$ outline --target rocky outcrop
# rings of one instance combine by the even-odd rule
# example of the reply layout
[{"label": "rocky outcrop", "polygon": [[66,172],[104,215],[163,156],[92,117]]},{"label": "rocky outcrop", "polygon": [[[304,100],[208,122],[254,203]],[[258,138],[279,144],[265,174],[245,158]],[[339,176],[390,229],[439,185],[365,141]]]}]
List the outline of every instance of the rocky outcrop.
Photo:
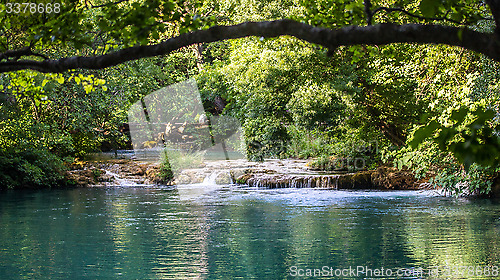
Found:
[{"label": "rocky outcrop", "polygon": [[67,176],[68,180],[79,186],[98,186],[152,184],[161,185],[186,184],[195,184],[200,183],[224,185],[232,183],[254,187],[269,188],[313,188],[336,189],[368,189],[391,190],[403,190],[422,189],[426,181],[417,181],[410,171],[400,170],[393,167],[383,166],[373,170],[353,173],[335,174],[308,170],[305,161],[293,160],[267,160],[263,163],[255,163],[242,160],[230,161],[219,161],[207,162],[203,167],[186,169],[176,176],[174,181],[165,182],[161,177],[160,164],[121,159],[115,160],[76,162],[71,165]]},{"label": "rocky outcrop", "polygon": [[417,180],[411,172],[407,170],[398,170],[397,168],[393,167],[382,166],[373,171],[371,176],[371,180],[374,185],[375,186],[386,189],[418,189],[422,188],[422,184],[426,182],[426,180]]},{"label": "rocky outcrop", "polygon": [[131,185],[140,184],[168,184],[171,182],[166,182],[161,178],[159,164],[157,163],[138,162],[130,160],[120,159],[118,160],[90,161],[78,161],[73,163],[68,166],[69,171],[66,174],[66,178],[69,183],[76,186],[86,187],[87,186],[101,186],[122,185],[127,184]]},{"label": "rocky outcrop", "polygon": [[98,169],[89,169],[85,170],[72,170],[67,172],[65,177],[67,182],[71,185],[82,186],[87,186],[96,184],[97,180],[97,179],[94,172],[100,170]]}]

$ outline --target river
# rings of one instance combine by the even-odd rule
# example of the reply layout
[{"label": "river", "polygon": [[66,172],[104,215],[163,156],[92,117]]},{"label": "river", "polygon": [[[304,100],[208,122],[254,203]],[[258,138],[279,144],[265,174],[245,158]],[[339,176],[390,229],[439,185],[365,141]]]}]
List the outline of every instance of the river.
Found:
[{"label": "river", "polygon": [[[430,192],[410,191],[343,191],[312,189],[276,189],[270,190],[232,186],[206,186],[200,184],[176,188],[164,187],[128,187],[86,188],[62,190],[18,191],[2,192],[0,198],[0,279],[297,279],[293,277],[322,272],[322,279],[448,279],[496,279],[479,275],[498,273],[500,262],[500,202],[490,200],[472,200],[435,196]],[[371,276],[366,273],[383,268],[385,275]],[[446,272],[445,265],[457,271]],[[450,277],[445,277],[444,273],[455,273]],[[394,276],[404,271],[406,275]],[[389,269],[394,275],[388,277]]]}]

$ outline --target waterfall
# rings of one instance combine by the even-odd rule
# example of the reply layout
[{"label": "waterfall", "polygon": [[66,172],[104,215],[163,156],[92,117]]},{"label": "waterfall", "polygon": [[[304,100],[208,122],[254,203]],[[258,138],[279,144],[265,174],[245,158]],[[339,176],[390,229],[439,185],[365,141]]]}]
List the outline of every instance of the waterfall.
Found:
[{"label": "waterfall", "polygon": [[221,173],[218,171],[213,171],[209,176],[205,177],[202,183],[204,185],[217,185],[216,180],[217,176]]},{"label": "waterfall", "polygon": [[265,188],[317,188],[334,189],[338,189],[338,181],[339,175],[279,175],[269,176],[264,175],[248,179],[247,183],[250,187]]},{"label": "waterfall", "polygon": [[133,181],[125,179],[120,177],[119,174],[106,170],[106,175],[107,175],[111,176],[114,180],[115,184],[112,185],[125,186],[138,186],[139,184]]},{"label": "waterfall", "polygon": [[199,183],[178,184],[176,187],[178,193],[181,200],[194,200],[199,198],[208,193],[221,189],[224,185],[218,185],[216,180],[222,172],[219,170],[215,170],[210,173],[204,178],[203,182]]}]

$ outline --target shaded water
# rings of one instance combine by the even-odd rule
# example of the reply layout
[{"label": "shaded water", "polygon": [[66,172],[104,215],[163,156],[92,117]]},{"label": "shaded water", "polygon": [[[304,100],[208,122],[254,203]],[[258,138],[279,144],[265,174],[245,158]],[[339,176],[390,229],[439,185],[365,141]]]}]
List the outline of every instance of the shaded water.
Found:
[{"label": "shaded water", "polygon": [[[292,267],[299,269],[330,267],[335,269],[362,266],[377,268],[427,268],[446,265],[488,266],[500,265],[500,203],[488,200],[471,201],[462,199],[436,197],[413,191],[381,192],[343,191],[304,189],[261,190],[226,186],[218,189],[200,190],[201,184],[177,189],[153,187],[145,188],[134,187],[98,188],[25,192],[20,191],[0,193],[0,279],[259,279],[294,279]],[[445,279],[446,277],[417,276],[406,279]],[[400,279],[404,277],[373,277],[377,279]],[[367,276],[360,275],[342,279],[362,279]],[[467,276],[454,279],[472,279]]]}]

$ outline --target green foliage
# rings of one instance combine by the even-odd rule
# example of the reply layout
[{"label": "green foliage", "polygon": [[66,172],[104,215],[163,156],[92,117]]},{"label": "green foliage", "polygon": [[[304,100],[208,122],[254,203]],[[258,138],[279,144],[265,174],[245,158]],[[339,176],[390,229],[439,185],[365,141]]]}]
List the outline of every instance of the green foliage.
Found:
[{"label": "green foliage", "polygon": [[[447,192],[457,195],[485,194],[489,192],[494,176],[497,176],[499,142],[497,132],[498,120],[497,116],[498,106],[498,97],[497,90],[498,82],[496,70],[498,65],[485,58],[478,59],[475,55],[445,47],[424,48],[427,57],[425,62],[429,70],[425,71],[422,76],[423,83],[419,85],[420,96],[428,100],[427,113],[422,115],[421,125],[416,122],[410,132],[406,147],[393,151],[384,151],[384,159],[393,162],[398,168],[409,167],[418,178],[428,178],[434,186],[443,188]],[[447,50],[446,54],[441,52]]]},{"label": "green foliage", "polygon": [[283,122],[274,117],[258,117],[256,118],[251,118],[247,119],[243,126],[244,128],[245,141],[247,142],[247,151],[248,157],[252,160],[262,161],[266,157],[276,157],[281,158],[286,155],[286,149],[289,136]]},{"label": "green foliage", "polygon": [[[53,152],[59,149],[61,145],[65,147],[65,141],[64,136],[58,135],[57,131],[53,131],[50,126],[41,123],[37,123],[29,116],[21,114],[15,110],[9,110],[7,114],[8,118],[0,119],[0,189],[9,188],[30,188],[53,187],[66,185],[64,178],[64,172],[65,168],[61,157],[54,154]],[[5,108],[16,109],[5,103],[0,105],[0,109]]]},{"label": "green foliage", "polygon": [[287,146],[287,155],[290,157],[307,159],[307,158],[330,154],[332,153],[332,139],[328,135],[317,130],[312,130],[306,129],[296,125],[289,125],[287,128],[288,135],[291,136]]},{"label": "green foliage", "polygon": [[62,160],[58,157],[45,149],[28,149],[23,151],[7,150],[0,150],[0,189],[25,188],[34,188],[57,187],[68,185],[64,178],[64,174],[65,168]]},{"label": "green foliage", "polygon": [[288,110],[295,124],[311,129],[320,126],[334,126],[339,124],[344,112],[343,111],[344,107],[340,98],[340,93],[338,93],[327,84],[318,84],[310,81],[309,84],[305,84],[299,87],[294,93],[287,105]]},{"label": "green foliage", "polygon": [[[401,168],[408,167],[420,178],[435,177],[433,183],[452,192],[483,193],[489,191],[491,179],[499,163],[500,145],[498,138],[500,73],[498,64],[471,52],[444,46],[419,46],[408,44],[340,47],[331,51],[287,37],[275,39],[250,38],[190,46],[169,55],[129,62],[101,71],[82,71],[57,74],[44,74],[26,71],[0,75],[0,177],[4,185],[11,187],[26,185],[45,186],[58,181],[62,158],[68,155],[82,157],[90,152],[128,147],[129,139],[119,128],[127,121],[127,111],[131,105],[148,94],[169,85],[195,77],[199,86],[203,103],[209,115],[230,115],[242,123],[249,159],[260,160],[269,157],[317,158],[312,165],[325,166],[335,160],[345,163],[351,159],[362,159],[366,167],[375,167],[381,158]],[[6,13],[4,4],[0,4],[0,52],[27,46],[55,58],[77,55],[95,56],[130,46],[156,43],[176,35],[217,23],[232,24],[252,20],[272,20],[286,17],[321,26],[336,27],[366,24],[365,1],[253,0],[231,1],[162,1],[150,0],[115,2],[100,1],[62,1],[60,12],[49,14]],[[439,17],[451,25],[467,25],[476,30],[491,31],[494,25],[480,19],[489,16],[488,6],[478,0],[370,1],[372,12],[382,7],[399,8],[407,12],[379,10],[371,19],[373,23],[430,23]],[[175,172],[171,166],[195,166],[198,155],[185,155],[162,161],[160,174],[166,180],[171,180]],[[173,103],[161,107],[170,112],[185,110]],[[214,134],[226,132],[231,128],[222,127]],[[375,151],[362,148],[375,144]],[[214,103],[226,103],[223,110]]]},{"label": "green foliage", "polygon": [[435,120],[430,121],[428,124],[416,130],[410,145],[414,148],[425,139],[432,138],[438,145],[442,151],[448,151],[452,152],[459,162],[463,163],[466,171],[474,163],[487,167],[499,164],[500,147],[500,139],[493,132],[499,128],[491,128],[489,124],[495,116],[494,110],[485,110],[479,107],[474,110],[469,110],[467,106],[463,106],[458,109],[452,111],[450,119],[453,123],[447,126],[439,123]]},{"label": "green foliage", "polygon": [[319,157],[308,163],[308,167],[314,169],[312,170],[332,171],[341,170],[340,166],[336,164],[338,162],[332,162],[336,159],[323,155],[319,156]]},{"label": "green foliage", "polygon": [[[236,98],[237,94],[234,90],[230,82],[220,69],[215,66],[213,67],[207,66],[200,74],[196,76],[197,84],[199,88],[201,98],[206,112],[215,112],[215,108],[214,103],[218,96],[231,103],[224,110],[229,113],[233,105],[231,102]],[[231,112],[236,114],[238,112]]]},{"label": "green foliage", "polygon": [[413,171],[416,178],[421,179],[430,176],[434,176],[436,172],[438,172],[440,167],[444,162],[448,162],[453,160],[451,155],[439,151],[436,143],[431,141],[425,141],[417,149],[413,149],[409,146],[406,146],[400,149],[388,150],[382,151],[381,159],[385,162],[391,162],[400,170],[406,167]]},{"label": "green foliage", "polygon": [[[400,0],[371,1],[371,10],[373,11],[381,7],[402,9],[408,13],[396,12],[389,13],[387,12],[376,14],[372,20],[372,24],[392,22],[395,23],[421,22],[426,23],[445,18],[452,20],[457,23],[469,24],[473,24],[482,19],[487,11],[487,7],[480,2],[471,0],[464,1],[444,0],[424,0],[418,1]],[[348,25],[361,25],[366,23],[366,18],[364,1],[360,0],[352,1],[338,1],[328,0],[324,1],[302,0],[299,2],[303,12],[297,16],[297,19],[304,21],[310,24],[332,27],[338,27]]]},{"label": "green foliage", "polygon": [[[8,12],[6,4],[2,4],[0,11],[0,31],[1,36],[0,52],[6,51],[5,47],[11,44],[17,45],[17,47],[30,45],[37,49],[41,48],[45,45],[72,46],[80,50],[86,46],[98,47],[107,51],[118,45],[122,47],[145,44],[159,40],[167,33],[183,33],[210,25],[213,20],[210,16],[202,16],[211,6],[200,1],[160,1],[154,0],[132,1],[122,1],[117,3],[110,1],[100,1],[92,2],[64,0],[57,2],[61,10],[49,12],[32,12],[28,9],[23,9],[20,13]],[[56,2],[44,1],[36,4],[49,4],[53,7]]]},{"label": "green foliage", "polygon": [[176,150],[170,148],[168,155],[165,149],[162,156],[162,164],[165,165],[165,170],[170,169],[173,175],[178,175],[182,170],[190,168],[198,168],[203,166],[204,152],[188,152]]},{"label": "green foliage", "polygon": [[166,152],[163,152],[162,159],[160,163],[159,171],[158,176],[160,180],[166,183],[170,182],[173,180],[174,176],[174,174],[171,167],[168,156],[167,156]]},{"label": "green foliage", "polygon": [[361,24],[364,20],[364,13],[363,15],[364,8],[362,0],[350,1],[324,1],[302,0],[299,2],[304,8],[304,14],[299,16],[298,18],[310,24],[332,27],[337,27],[352,24]]},{"label": "green foliage", "polygon": [[[64,170],[62,159],[68,156],[85,157],[88,153],[104,150],[126,148],[130,140],[121,130],[122,124],[127,122],[127,108],[138,98],[170,83],[174,83],[197,71],[195,60],[190,52],[180,52],[166,58],[158,58],[129,63],[99,72],[85,71],[60,74],[43,74],[27,71],[1,75],[0,84],[2,91],[0,101],[0,160],[5,163],[0,173],[7,187],[46,187],[66,184],[60,177]],[[25,155],[26,151],[31,151],[40,157],[47,157],[46,161],[39,160],[35,155]],[[165,178],[169,177],[165,170]]]},{"label": "green foliage", "polygon": [[385,152],[384,156],[384,160],[392,160],[395,166],[399,169],[406,167],[413,171],[417,179],[429,179],[429,182],[435,187],[443,189],[447,193],[458,196],[477,195],[484,195],[489,194],[493,181],[499,170],[495,167],[489,166],[483,167],[478,164],[474,163],[466,170],[463,164],[457,161],[457,158],[452,153],[441,151],[435,141],[427,140],[414,149],[409,146],[399,150],[390,152]]},{"label": "green foliage", "polygon": [[436,176],[430,179],[430,182],[439,187],[440,187],[454,195],[458,196],[462,195],[484,195],[489,194],[495,175],[499,170],[487,167],[482,167],[477,164],[473,163],[466,172],[459,164],[451,164],[440,170]]}]

